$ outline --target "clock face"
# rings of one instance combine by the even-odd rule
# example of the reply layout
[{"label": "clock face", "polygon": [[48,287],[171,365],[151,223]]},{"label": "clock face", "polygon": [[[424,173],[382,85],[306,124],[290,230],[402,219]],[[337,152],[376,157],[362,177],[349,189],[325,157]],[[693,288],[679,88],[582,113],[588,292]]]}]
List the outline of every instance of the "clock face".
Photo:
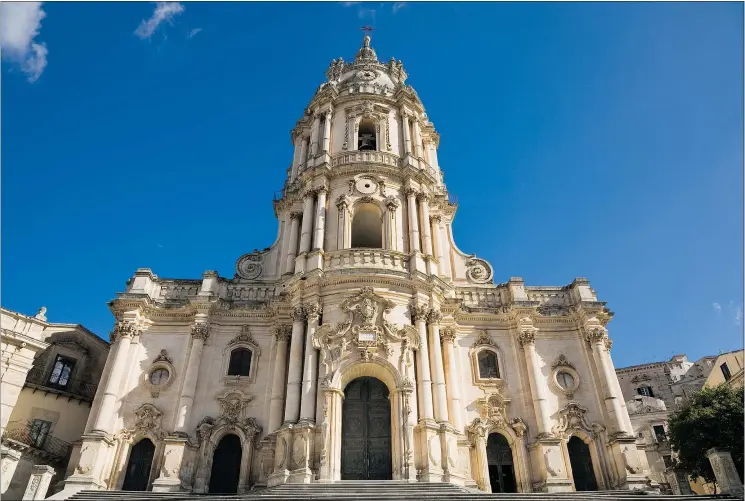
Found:
[{"label": "clock face", "polygon": [[362,70],[357,73],[357,77],[362,80],[369,81],[375,79],[377,75],[374,71],[368,70]]}]

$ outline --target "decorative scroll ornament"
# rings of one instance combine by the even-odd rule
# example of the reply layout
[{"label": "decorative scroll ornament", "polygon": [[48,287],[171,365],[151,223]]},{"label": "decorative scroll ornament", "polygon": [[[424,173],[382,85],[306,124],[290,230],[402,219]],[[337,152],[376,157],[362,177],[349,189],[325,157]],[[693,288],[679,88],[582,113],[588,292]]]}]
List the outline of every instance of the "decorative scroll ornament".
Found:
[{"label": "decorative scroll ornament", "polygon": [[282,325],[274,328],[274,335],[278,343],[279,342],[284,341],[286,342],[290,340],[291,336],[292,327],[288,325]]},{"label": "decorative scroll ornament", "polygon": [[561,438],[567,438],[571,435],[572,431],[583,431],[594,438],[605,428],[599,423],[590,423],[587,418],[587,409],[574,402],[569,402],[564,408],[559,411],[559,423],[552,428],[552,432],[557,436]]},{"label": "decorative scroll ornament", "polygon": [[476,331],[477,335],[477,338],[471,347],[474,348],[481,346],[490,346],[498,349],[498,344],[493,340],[491,338],[487,332],[479,330],[480,331]]},{"label": "decorative scroll ornament", "polygon": [[647,374],[643,374],[635,376],[631,379],[631,382],[636,383],[640,382],[641,381],[650,381],[651,377]]},{"label": "decorative scroll ornament", "polygon": [[593,327],[595,328],[588,329],[586,335],[586,340],[591,344],[599,342],[604,342],[607,338],[607,332],[604,328],[598,327]]},{"label": "decorative scroll ornament", "polygon": [[236,268],[236,276],[246,280],[253,280],[259,277],[262,273],[263,253],[255,250],[254,253],[245,254],[237,261]]},{"label": "decorative scroll ornament", "polygon": [[228,347],[238,344],[242,344],[249,345],[253,352],[256,357],[260,352],[259,346],[257,342],[253,339],[249,326],[245,325],[241,327],[240,333],[236,336],[228,343]]},{"label": "decorative scroll ornament", "polygon": [[482,284],[491,282],[493,277],[493,273],[490,263],[473,255],[466,261],[466,268],[467,266],[466,275],[468,280],[474,283]]},{"label": "decorative scroll ornament", "polygon": [[576,369],[575,368],[572,363],[568,361],[564,354],[560,354],[556,361],[551,365],[552,369],[555,369],[559,367],[567,367],[572,369]]},{"label": "decorative scroll ornament", "polygon": [[204,323],[195,323],[192,327],[191,335],[194,339],[198,339],[207,340],[210,334],[210,329],[208,324]]},{"label": "decorative scroll ornament", "polygon": [[153,433],[158,435],[160,431],[160,424],[163,413],[151,404],[144,404],[135,411],[135,422],[134,429],[135,433],[139,432],[144,433]]},{"label": "decorative scroll ornament", "polygon": [[166,362],[170,364],[174,363],[173,362],[172,358],[168,356],[167,351],[168,350],[162,349],[159,354],[153,361],[154,363],[161,362]]},{"label": "decorative scroll ornament", "polygon": [[218,397],[222,415],[227,421],[232,423],[237,421],[241,418],[246,405],[249,402],[255,398],[251,395],[245,395],[241,392],[237,390],[231,390],[221,397]]},{"label": "decorative scroll ornament", "polygon": [[121,337],[131,338],[135,336],[140,334],[140,330],[138,326],[134,322],[130,321],[120,321],[116,323],[114,330],[110,335],[110,341],[112,344]]},{"label": "decorative scroll ornament", "polygon": [[411,326],[400,326],[387,322],[384,318],[396,304],[376,294],[371,287],[363,287],[360,292],[342,302],[339,308],[348,314],[348,320],[335,325],[323,324],[315,331],[313,339],[314,347],[321,350],[321,361],[327,368],[327,374],[333,373],[338,367],[341,360],[350,353],[350,347],[356,347],[364,360],[370,360],[378,351],[382,351],[387,357],[393,353],[389,343],[408,341],[401,346],[403,350],[410,348],[417,349],[419,345],[418,332]]},{"label": "decorative scroll ornament", "polygon": [[480,418],[486,422],[492,427],[506,429],[508,425],[507,410],[507,406],[510,400],[497,393],[493,393],[483,398],[477,400],[477,404],[479,408]]}]

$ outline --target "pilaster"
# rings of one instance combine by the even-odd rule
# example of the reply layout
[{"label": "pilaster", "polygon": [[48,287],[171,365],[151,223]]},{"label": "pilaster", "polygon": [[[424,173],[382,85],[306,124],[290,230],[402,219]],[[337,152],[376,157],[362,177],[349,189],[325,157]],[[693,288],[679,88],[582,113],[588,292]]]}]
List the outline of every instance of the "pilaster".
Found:
[{"label": "pilaster", "polygon": [[178,492],[186,490],[181,485],[180,474],[185,452],[187,437],[175,434],[167,436],[164,440],[163,462],[161,466],[159,476],[153,481],[152,492]]}]

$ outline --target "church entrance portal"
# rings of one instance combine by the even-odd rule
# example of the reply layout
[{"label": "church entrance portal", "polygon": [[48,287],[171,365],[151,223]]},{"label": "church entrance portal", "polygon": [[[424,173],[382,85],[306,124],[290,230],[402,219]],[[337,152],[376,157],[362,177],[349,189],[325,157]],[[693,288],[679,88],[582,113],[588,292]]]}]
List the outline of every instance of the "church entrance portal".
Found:
[{"label": "church entrance portal", "polygon": [[214,453],[209,488],[209,493],[223,493],[221,494],[237,493],[241,466],[242,449],[239,437],[233,434],[228,434],[221,439]]},{"label": "church entrance portal", "polygon": [[388,389],[380,380],[370,377],[360,377],[347,384],[342,410],[342,435],[341,480],[388,480],[392,478],[391,448],[391,412]]},{"label": "church entrance portal", "polygon": [[131,452],[127,467],[125,478],[122,486],[122,490],[129,491],[145,491],[148,486],[151,468],[155,450],[155,445],[148,439],[146,438],[141,440],[133,446]]},{"label": "church entrance portal", "polygon": [[498,433],[493,433],[489,435],[487,442],[487,459],[491,489],[493,493],[512,493],[516,492],[516,483],[512,455],[512,451],[505,437]]},{"label": "church entrance portal", "polygon": [[574,436],[569,439],[567,446],[573,475],[573,478],[576,491],[597,491],[597,485],[593,467],[589,448],[587,444],[578,437]]}]

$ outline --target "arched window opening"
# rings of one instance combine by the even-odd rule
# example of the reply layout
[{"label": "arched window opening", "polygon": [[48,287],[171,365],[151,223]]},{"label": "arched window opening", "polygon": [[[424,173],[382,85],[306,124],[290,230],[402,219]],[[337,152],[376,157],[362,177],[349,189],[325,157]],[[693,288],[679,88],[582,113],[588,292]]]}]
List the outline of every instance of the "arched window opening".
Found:
[{"label": "arched window opening", "polygon": [[249,376],[251,364],[252,354],[250,350],[246,348],[237,348],[231,352],[228,373],[231,376]]},{"label": "arched window opening", "polygon": [[490,350],[483,350],[478,353],[478,362],[479,376],[484,379],[489,378],[500,378],[500,374],[497,354]]},{"label": "arched window opening", "polygon": [[382,249],[383,235],[383,227],[382,214],[379,208],[374,204],[363,204],[356,208],[352,222],[352,227],[351,248],[373,248]]},{"label": "arched window opening", "polygon": [[358,132],[358,150],[360,151],[377,150],[376,131],[375,124],[370,119],[364,119],[359,123]]}]

